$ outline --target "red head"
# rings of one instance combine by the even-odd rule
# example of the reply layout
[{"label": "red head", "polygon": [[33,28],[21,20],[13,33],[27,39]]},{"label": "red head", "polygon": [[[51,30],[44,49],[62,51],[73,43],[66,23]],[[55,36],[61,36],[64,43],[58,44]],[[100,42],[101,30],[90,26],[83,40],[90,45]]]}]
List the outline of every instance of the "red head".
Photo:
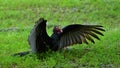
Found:
[{"label": "red head", "polygon": [[63,32],[58,26],[55,26],[53,30],[53,32],[59,34]]}]

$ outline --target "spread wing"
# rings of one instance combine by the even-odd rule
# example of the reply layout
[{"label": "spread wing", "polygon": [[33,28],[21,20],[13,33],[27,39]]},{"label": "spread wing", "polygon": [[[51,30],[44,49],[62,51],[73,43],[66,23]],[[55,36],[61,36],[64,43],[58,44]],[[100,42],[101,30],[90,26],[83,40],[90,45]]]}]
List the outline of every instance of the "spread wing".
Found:
[{"label": "spread wing", "polygon": [[74,25],[69,25],[65,27],[61,30],[63,30],[63,34],[62,32],[59,39],[59,48],[61,48],[74,44],[80,44],[84,43],[88,44],[88,41],[86,40],[92,41],[90,42],[95,43],[93,38],[95,38],[99,40],[101,39],[96,35],[98,34],[103,36],[103,35],[101,31],[105,31],[102,27],[104,26],[96,25],[87,25],[73,24]]},{"label": "spread wing", "polygon": [[47,49],[49,46],[48,45],[51,39],[48,35],[46,31],[46,22],[48,21],[43,19],[45,18],[40,18],[36,23],[31,31],[31,32],[29,36],[28,41],[30,45],[31,49],[33,53],[43,52],[47,51]]}]

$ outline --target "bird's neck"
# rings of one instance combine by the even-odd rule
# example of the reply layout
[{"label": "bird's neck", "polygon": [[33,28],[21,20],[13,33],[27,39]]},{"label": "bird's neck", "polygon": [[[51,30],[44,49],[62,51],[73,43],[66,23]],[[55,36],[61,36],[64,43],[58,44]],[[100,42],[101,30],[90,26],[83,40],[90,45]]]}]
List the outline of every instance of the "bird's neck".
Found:
[{"label": "bird's neck", "polygon": [[61,34],[63,32],[62,29],[56,28],[54,28],[53,31],[53,33],[57,34]]}]

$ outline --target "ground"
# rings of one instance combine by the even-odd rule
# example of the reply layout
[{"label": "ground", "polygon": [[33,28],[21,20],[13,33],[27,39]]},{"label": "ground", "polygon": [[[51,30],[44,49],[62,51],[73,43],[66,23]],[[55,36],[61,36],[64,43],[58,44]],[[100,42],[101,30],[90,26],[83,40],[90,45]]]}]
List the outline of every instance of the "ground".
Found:
[{"label": "ground", "polygon": [[[84,67],[85,68],[91,68],[89,67],[96,68],[119,68],[120,66],[120,26],[120,1],[114,0],[51,0],[53,1],[44,0],[0,0],[0,68],[80,68]],[[30,32],[30,31],[34,25],[36,20],[37,20],[42,17],[48,20],[48,21],[47,31],[50,36],[52,34],[52,30],[54,25],[59,25],[63,27],[67,25],[76,23],[81,24],[87,24],[102,25],[106,31],[107,32],[103,32],[105,36],[98,36],[102,39],[99,41],[95,39],[96,44],[89,43],[88,45],[84,44],[79,45],[79,44],[69,47],[72,49],[68,50],[64,50],[63,52],[51,52],[40,54],[39,60],[35,54],[30,54],[26,56],[22,57],[17,56],[15,57],[10,55],[16,53],[30,50],[30,47],[27,41],[28,36]]]}]

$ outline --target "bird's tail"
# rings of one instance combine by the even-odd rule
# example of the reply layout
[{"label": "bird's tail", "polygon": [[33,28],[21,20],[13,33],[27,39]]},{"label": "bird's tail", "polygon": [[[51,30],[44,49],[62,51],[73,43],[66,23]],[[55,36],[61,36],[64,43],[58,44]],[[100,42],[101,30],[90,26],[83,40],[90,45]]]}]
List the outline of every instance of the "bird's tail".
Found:
[{"label": "bird's tail", "polygon": [[22,52],[11,55],[14,56],[20,56],[21,57],[26,55],[30,53],[30,51],[25,51],[27,52]]}]

